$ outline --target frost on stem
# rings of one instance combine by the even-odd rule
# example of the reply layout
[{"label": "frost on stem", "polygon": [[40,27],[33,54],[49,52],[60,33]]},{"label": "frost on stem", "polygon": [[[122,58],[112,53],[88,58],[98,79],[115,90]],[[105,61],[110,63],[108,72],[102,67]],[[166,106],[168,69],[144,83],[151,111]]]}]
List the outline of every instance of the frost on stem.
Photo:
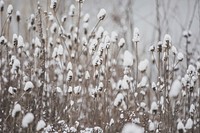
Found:
[{"label": "frost on stem", "polygon": [[106,10],[105,9],[101,9],[97,15],[97,17],[99,20],[103,20],[105,18],[106,14]]},{"label": "frost on stem", "polygon": [[32,113],[28,113],[23,117],[22,122],[22,126],[23,128],[27,128],[30,123],[33,122],[34,118],[34,115]]},{"label": "frost on stem", "polygon": [[12,111],[12,115],[11,113],[12,117],[16,117],[19,112],[20,114],[21,110],[21,105],[19,104],[15,104],[13,110]]},{"label": "frost on stem", "polygon": [[126,123],[123,128],[122,131],[122,133],[144,133],[144,128],[136,124],[132,123]]}]

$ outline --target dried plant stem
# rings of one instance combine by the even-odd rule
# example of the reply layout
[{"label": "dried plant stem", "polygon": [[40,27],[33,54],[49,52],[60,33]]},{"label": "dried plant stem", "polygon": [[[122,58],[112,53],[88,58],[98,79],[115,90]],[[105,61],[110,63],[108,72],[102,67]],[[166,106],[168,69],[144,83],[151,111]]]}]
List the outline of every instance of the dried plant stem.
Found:
[{"label": "dried plant stem", "polygon": [[136,83],[135,88],[137,92],[138,79],[138,72],[139,74],[138,69],[139,58],[138,55],[138,42],[135,43],[135,47],[136,59],[136,75],[135,80],[136,78]]}]

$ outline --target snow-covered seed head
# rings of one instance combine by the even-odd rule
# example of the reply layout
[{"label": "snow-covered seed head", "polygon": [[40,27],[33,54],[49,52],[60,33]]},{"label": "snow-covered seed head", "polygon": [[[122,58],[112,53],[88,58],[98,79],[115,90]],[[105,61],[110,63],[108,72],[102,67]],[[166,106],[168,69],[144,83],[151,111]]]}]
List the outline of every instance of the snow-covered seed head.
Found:
[{"label": "snow-covered seed head", "polygon": [[13,42],[14,46],[17,46],[18,42],[18,38],[17,34],[13,34]]},{"label": "snow-covered seed head", "polygon": [[18,48],[20,48],[24,47],[24,41],[22,36],[20,34],[18,37],[18,41],[17,45],[18,43]]},{"label": "snow-covered seed head", "polygon": [[77,2],[82,3],[86,0],[76,0]]},{"label": "snow-covered seed head", "polygon": [[173,47],[171,49],[174,55],[177,55],[178,52],[175,46],[171,46]]},{"label": "snow-covered seed head", "polygon": [[88,23],[90,16],[88,13],[84,15],[83,21],[86,23]]},{"label": "snow-covered seed head", "polygon": [[32,14],[31,13],[30,20],[31,25],[34,25],[35,23],[35,16],[36,15]]},{"label": "snow-covered seed head", "polygon": [[123,38],[121,38],[118,43],[118,45],[121,49],[125,44],[125,39]]},{"label": "snow-covered seed head", "polygon": [[169,34],[165,34],[163,42],[163,47],[166,48],[170,48],[171,46],[171,41],[172,43],[171,36]]},{"label": "snow-covered seed head", "polygon": [[112,31],[111,36],[111,40],[114,44],[118,39],[118,34],[114,31]]},{"label": "snow-covered seed head", "polygon": [[54,10],[56,9],[57,4],[57,0],[51,0],[51,3],[50,8]]},{"label": "snow-covered seed head", "polygon": [[177,56],[178,61],[182,61],[184,57],[184,56],[180,51]]},{"label": "snow-covered seed head", "polygon": [[152,114],[156,114],[158,109],[158,106],[156,102],[154,102],[156,101],[152,102],[151,107],[151,112]]},{"label": "snow-covered seed head", "polygon": [[155,51],[155,47],[156,46],[152,45],[149,47],[149,51],[154,52]]},{"label": "snow-covered seed head", "polygon": [[125,66],[129,67],[133,65],[133,57],[132,53],[130,53],[127,49],[124,53],[123,62],[123,66],[124,66],[127,67]]},{"label": "snow-covered seed head", "polygon": [[27,81],[29,82],[26,82],[24,89],[24,91],[29,92],[34,88],[34,86],[32,82],[31,81]]},{"label": "snow-covered seed head", "polygon": [[41,131],[46,125],[47,124],[43,121],[45,120],[40,119],[42,120],[39,120],[36,127],[36,131]]},{"label": "snow-covered seed head", "polygon": [[21,19],[21,15],[20,11],[16,11],[16,19],[18,23]]},{"label": "snow-covered seed head", "polygon": [[136,26],[134,29],[134,31],[133,42],[137,42],[136,43],[140,41],[140,37],[139,30]]},{"label": "snow-covered seed head", "polygon": [[162,41],[159,41],[157,45],[157,52],[162,52]]},{"label": "snow-covered seed head", "polygon": [[69,12],[69,16],[74,17],[75,13],[75,6],[72,4],[70,7]]},{"label": "snow-covered seed head", "polygon": [[15,104],[13,109],[12,112],[12,117],[17,117],[18,115],[21,111],[21,105],[19,104]]},{"label": "snow-covered seed head", "polygon": [[67,16],[65,14],[63,17],[62,15],[61,21],[62,23],[66,22],[67,18]]},{"label": "snow-covered seed head", "polygon": [[99,20],[103,20],[105,18],[106,14],[106,10],[105,9],[101,9],[97,15],[97,17]]},{"label": "snow-covered seed head", "polygon": [[85,78],[86,80],[90,79],[90,76],[89,71],[86,71],[85,74]]},{"label": "snow-covered seed head", "polygon": [[13,10],[13,6],[10,4],[7,9],[7,15],[10,16],[12,14]]},{"label": "snow-covered seed head", "polygon": [[2,0],[0,2],[0,11],[3,12],[4,10],[4,1]]},{"label": "snow-covered seed head", "polygon": [[28,113],[23,117],[22,122],[22,126],[23,128],[27,128],[30,123],[33,122],[34,118],[34,115],[32,113]]},{"label": "snow-covered seed head", "polygon": [[70,69],[67,74],[67,80],[69,83],[72,79],[73,77],[73,73]]},{"label": "snow-covered seed head", "polygon": [[141,72],[145,72],[148,66],[149,62],[146,58],[145,60],[141,61],[138,66],[138,70]]},{"label": "snow-covered seed head", "polygon": [[12,95],[13,95],[17,92],[17,88],[10,86],[8,90],[8,92]]}]

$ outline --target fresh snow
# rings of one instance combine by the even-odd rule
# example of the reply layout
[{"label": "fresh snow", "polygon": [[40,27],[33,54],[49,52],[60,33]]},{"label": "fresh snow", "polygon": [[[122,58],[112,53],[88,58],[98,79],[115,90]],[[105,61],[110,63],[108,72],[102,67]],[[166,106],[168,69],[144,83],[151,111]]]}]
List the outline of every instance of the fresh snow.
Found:
[{"label": "fresh snow", "polygon": [[126,124],[125,124],[122,130],[122,133],[144,133],[144,128],[143,128],[136,124],[132,123],[128,123]]},{"label": "fresh snow", "polygon": [[186,123],[185,128],[186,129],[191,129],[193,125],[193,120],[190,118],[189,118]]},{"label": "fresh snow", "polygon": [[16,104],[15,103],[14,108],[12,111],[12,117],[15,117],[17,113],[21,111],[21,105],[20,104]]},{"label": "fresh snow", "polygon": [[22,126],[23,128],[27,128],[30,123],[33,122],[34,118],[34,115],[32,113],[28,113],[23,117],[22,122]]},{"label": "fresh snow", "polygon": [[123,66],[126,66],[124,67],[128,66],[132,66],[133,64],[133,56],[127,49],[124,53],[123,60]]},{"label": "fresh snow", "polygon": [[180,92],[182,88],[182,84],[177,78],[172,84],[169,94],[170,97],[177,97]]},{"label": "fresh snow", "polygon": [[32,82],[31,81],[27,81],[24,88],[24,91],[28,91],[34,88],[34,86]]},{"label": "fresh snow", "polygon": [[36,127],[36,130],[39,131],[45,127],[46,126],[46,122],[45,124],[44,120],[39,120]]},{"label": "fresh snow", "polygon": [[146,70],[148,66],[149,62],[146,58],[145,60],[141,61],[138,66],[139,71],[143,72],[146,71]]},{"label": "fresh snow", "polygon": [[99,20],[103,20],[105,18],[106,14],[106,10],[105,9],[101,9],[97,15],[97,17]]}]

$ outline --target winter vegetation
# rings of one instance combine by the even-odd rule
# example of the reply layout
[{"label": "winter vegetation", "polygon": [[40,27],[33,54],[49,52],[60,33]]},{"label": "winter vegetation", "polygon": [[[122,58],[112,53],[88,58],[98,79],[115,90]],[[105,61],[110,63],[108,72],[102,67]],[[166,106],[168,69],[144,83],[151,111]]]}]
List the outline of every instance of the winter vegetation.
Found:
[{"label": "winter vegetation", "polygon": [[[67,1],[61,0],[32,1],[24,8],[34,7],[34,11],[29,14],[18,8],[21,3],[16,4],[13,0],[0,0],[0,111],[0,133],[111,133],[200,133],[200,52],[199,48],[200,40],[200,24],[196,24],[200,19],[200,1],[194,0],[190,4],[195,7],[189,9],[193,11],[188,17],[187,24],[185,28],[178,18],[173,16],[182,29],[181,33],[176,32],[176,36],[172,36],[168,26],[168,11],[165,5],[171,5],[163,0],[154,0],[156,14],[154,27],[155,32],[150,34],[140,31],[132,18],[134,15],[133,8],[134,0],[111,0],[115,3],[118,3],[122,14],[118,14],[105,8],[105,2],[94,16],[92,11],[86,12],[84,8],[96,8],[88,6],[90,0],[71,0]],[[151,37],[153,41],[147,43],[145,34]],[[191,31],[193,25],[198,31]],[[111,26],[118,24],[116,29]],[[162,24],[167,25],[162,28]],[[146,19],[142,19],[148,23]]]}]

